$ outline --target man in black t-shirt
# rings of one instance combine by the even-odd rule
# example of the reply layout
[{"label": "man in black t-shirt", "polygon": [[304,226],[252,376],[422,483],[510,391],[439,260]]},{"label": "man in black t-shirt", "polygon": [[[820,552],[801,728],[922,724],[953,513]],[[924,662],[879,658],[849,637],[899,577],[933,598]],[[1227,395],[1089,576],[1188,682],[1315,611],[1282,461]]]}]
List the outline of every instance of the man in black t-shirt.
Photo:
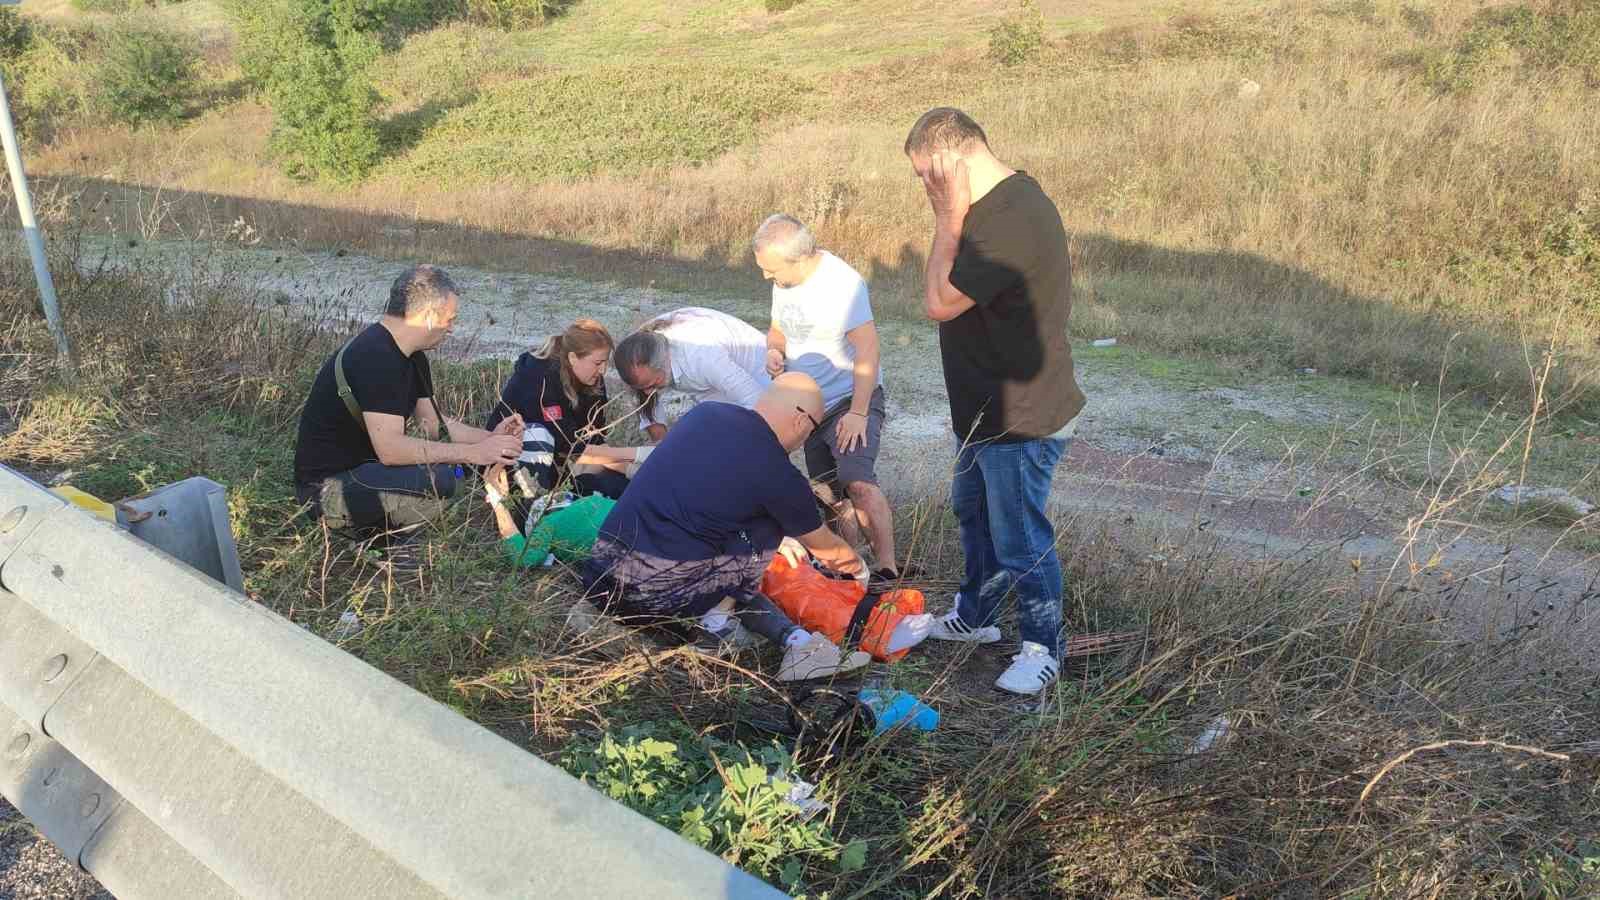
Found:
[{"label": "man in black t-shirt", "polygon": [[[455,489],[455,463],[486,465],[514,460],[521,452],[522,420],[514,415],[492,433],[440,416],[433,402],[433,383],[426,351],[439,346],[451,331],[459,305],[457,288],[443,270],[425,264],[408,270],[395,279],[383,318],[353,338],[320,368],[300,418],[295,457],[296,497],[303,503],[310,503],[332,527],[403,528],[419,524],[437,512]],[[340,395],[338,362],[354,408]],[[406,425],[413,418],[423,437],[407,436]],[[442,426],[448,433],[449,443],[437,441]]]},{"label": "man in black t-shirt", "polygon": [[924,312],[939,325],[940,347],[955,436],[961,444],[952,489],[952,502],[960,527],[966,570],[954,609],[936,624],[933,638],[980,643],[1000,640],[997,618],[1002,599],[1016,592],[1022,647],[996,686],[1012,693],[1035,694],[1057,677],[1060,662],[1063,585],[1053,526],[1045,511],[1054,468],[1064,454],[1085,399],[1076,382],[1067,334],[1071,287],[1067,238],[1058,210],[1031,175],[1007,167],[992,154],[981,126],[959,110],[939,107],[923,115],[912,128],[903,148],[929,196],[937,224],[926,270]]}]

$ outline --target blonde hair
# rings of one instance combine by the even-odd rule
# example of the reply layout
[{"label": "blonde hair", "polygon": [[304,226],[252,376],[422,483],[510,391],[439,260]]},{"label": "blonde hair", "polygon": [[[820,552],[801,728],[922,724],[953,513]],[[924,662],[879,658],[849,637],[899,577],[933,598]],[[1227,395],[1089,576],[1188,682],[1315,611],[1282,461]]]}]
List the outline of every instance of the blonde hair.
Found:
[{"label": "blonde hair", "polygon": [[563,333],[550,336],[543,345],[533,352],[536,358],[558,360],[563,391],[571,404],[577,405],[580,393],[590,393],[597,389],[578,382],[573,373],[569,354],[585,356],[599,349],[612,350],[615,345],[611,336],[604,326],[592,319],[579,319],[570,325]]}]

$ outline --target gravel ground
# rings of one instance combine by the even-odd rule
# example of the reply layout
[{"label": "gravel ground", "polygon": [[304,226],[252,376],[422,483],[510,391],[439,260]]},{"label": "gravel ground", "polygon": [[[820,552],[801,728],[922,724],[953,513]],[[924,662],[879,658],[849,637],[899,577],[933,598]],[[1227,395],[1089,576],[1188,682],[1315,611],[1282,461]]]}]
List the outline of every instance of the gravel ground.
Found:
[{"label": "gravel ground", "polygon": [[112,897],[93,878],[68,860],[8,803],[0,798],[0,900],[106,900]]}]

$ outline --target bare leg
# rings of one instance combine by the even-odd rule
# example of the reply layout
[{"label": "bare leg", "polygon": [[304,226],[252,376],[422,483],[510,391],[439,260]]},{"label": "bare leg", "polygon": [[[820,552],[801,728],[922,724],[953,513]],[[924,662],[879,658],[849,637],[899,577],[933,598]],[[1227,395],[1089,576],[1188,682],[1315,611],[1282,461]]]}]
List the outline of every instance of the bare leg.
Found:
[{"label": "bare leg", "polygon": [[878,485],[863,480],[847,484],[847,490],[856,512],[864,521],[874,555],[879,566],[898,573],[899,569],[896,553],[892,513],[886,498]]},{"label": "bare leg", "polygon": [[831,510],[832,519],[831,523],[838,531],[841,538],[853,547],[859,547],[863,542],[863,535],[857,520],[857,514],[849,500],[836,497],[830,486],[819,483],[813,483],[813,490],[818,499]]}]

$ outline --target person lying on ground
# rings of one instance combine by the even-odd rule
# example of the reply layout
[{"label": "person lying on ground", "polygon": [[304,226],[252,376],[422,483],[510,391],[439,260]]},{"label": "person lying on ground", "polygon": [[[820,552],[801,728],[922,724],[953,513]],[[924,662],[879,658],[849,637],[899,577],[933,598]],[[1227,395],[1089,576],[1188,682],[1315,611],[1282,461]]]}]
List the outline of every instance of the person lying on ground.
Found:
[{"label": "person lying on ground", "polygon": [[[334,528],[409,530],[436,515],[456,489],[455,464],[486,465],[514,460],[521,452],[521,416],[510,416],[493,431],[478,429],[441,415],[433,401],[434,389],[427,351],[439,346],[451,331],[459,309],[459,292],[449,276],[436,266],[422,265],[404,271],[393,283],[383,317],[350,340],[321,366],[300,417],[294,462],[295,496]],[[414,422],[421,438],[406,434],[407,422]],[[440,441],[441,431],[448,434],[449,442]]]},{"label": "person lying on ground", "polygon": [[493,432],[508,416],[519,415],[525,424],[519,467],[542,492],[554,490],[558,484],[569,485],[580,497],[597,493],[616,500],[628,484],[627,470],[648,455],[649,448],[615,448],[606,445],[608,395],[604,377],[614,344],[609,332],[595,320],[580,319],[537,349],[522,353],[484,427]]},{"label": "person lying on ground", "polygon": [[767,371],[774,376],[786,370],[802,372],[816,380],[822,392],[825,410],[820,425],[803,445],[807,471],[819,487],[843,538],[860,546],[864,527],[879,568],[872,574],[881,581],[899,578],[891,508],[878,483],[875,468],[885,416],[885,400],[880,365],[879,341],[866,282],[852,266],[817,245],[812,233],[797,218],[777,213],[764,221],[752,239],[752,251],[764,277],[772,282],[771,321],[767,338]]},{"label": "person lying on ground", "polygon": [[821,394],[812,378],[791,372],[776,378],[750,409],[723,402],[702,403],[687,413],[640,468],[629,488],[607,517],[582,572],[588,597],[629,624],[678,626],[681,634],[738,644],[748,630],[785,649],[778,680],[795,681],[853,670],[867,664],[868,655],[858,651],[847,656],[825,637],[802,630],[759,591],[762,577],[785,535],[794,535],[814,559],[839,572],[856,575],[864,566],[854,551],[823,524],[807,480],[789,461],[789,454],[802,445],[822,410]]},{"label": "person lying on ground", "polygon": [[515,508],[510,500],[510,481],[507,465],[497,464],[484,469],[485,498],[493,513],[504,551],[517,569],[549,565],[556,561],[571,563],[587,559],[602,523],[616,503],[610,498],[597,494],[577,499],[568,505],[554,509],[540,509],[535,516],[528,516],[526,510]]},{"label": "person lying on ground", "polygon": [[668,431],[672,417],[663,407],[663,394],[681,394],[690,406],[707,401],[723,401],[751,409],[771,380],[765,365],[766,341],[759,331],[732,315],[700,307],[686,307],[658,316],[619,343],[613,356],[620,377],[636,393],[640,414],[640,427],[658,444]]}]

